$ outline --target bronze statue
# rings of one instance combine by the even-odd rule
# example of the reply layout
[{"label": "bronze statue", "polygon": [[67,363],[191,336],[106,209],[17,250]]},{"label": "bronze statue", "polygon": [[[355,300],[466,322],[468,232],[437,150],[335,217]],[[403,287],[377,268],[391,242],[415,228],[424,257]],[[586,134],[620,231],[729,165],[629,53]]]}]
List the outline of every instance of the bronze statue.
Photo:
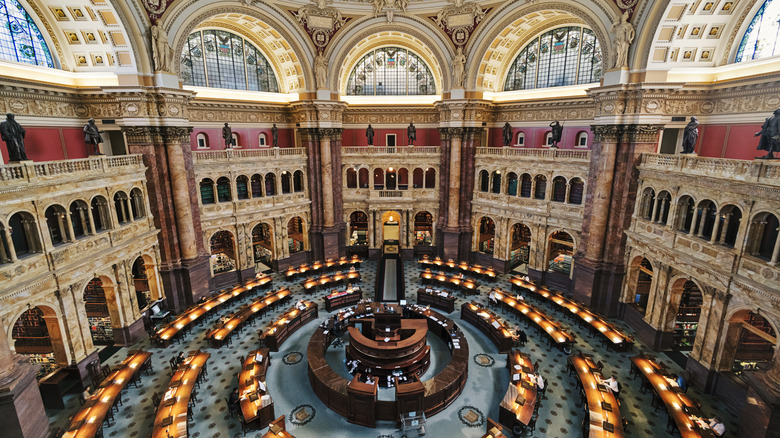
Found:
[{"label": "bronze statue", "polygon": [[99,144],[103,142],[103,140],[100,134],[104,132],[98,129],[93,118],[90,118],[87,124],[84,125],[83,130],[85,137],[84,141],[88,144],[92,144],[94,147],[94,155],[102,155],[100,151]]},{"label": "bronze statue", "polygon": [[416,129],[412,122],[410,122],[410,124],[407,129],[408,145],[413,145],[416,140]]},{"label": "bronze statue", "polygon": [[272,138],[272,146],[274,147],[278,147],[278,127],[277,129],[275,122],[271,130]]},{"label": "bronze statue", "polygon": [[235,145],[232,134],[232,130],[229,126],[227,121],[222,129],[222,136],[225,143],[225,148],[227,149],[231,148],[232,145]]},{"label": "bronze statue", "polygon": [[371,125],[372,124],[369,124],[366,130],[365,134],[367,138],[367,141],[368,145],[373,145],[374,133],[374,131]]},{"label": "bronze statue", "polygon": [[774,111],[772,116],[768,117],[763,124],[761,130],[754,135],[756,136],[760,136],[759,143],[757,150],[766,150],[768,154],[758,159],[775,159],[774,152],[780,152],[780,107]]},{"label": "bronze statue", "polygon": [[558,147],[558,145],[562,138],[562,125],[558,121],[554,121],[549,124],[551,128],[552,143],[551,147],[556,148]]},{"label": "bronze statue", "polygon": [[9,156],[11,162],[28,160],[25,150],[24,141],[26,131],[19,123],[15,121],[14,114],[8,112],[6,121],[0,123],[0,138],[6,142]]},{"label": "bronze statue", "polygon": [[681,153],[684,154],[689,154],[694,153],[694,149],[698,138],[698,127],[699,123],[696,117],[691,117],[690,121],[684,129],[682,147],[683,149]]},{"label": "bronze statue", "polygon": [[510,145],[511,144],[512,136],[512,128],[511,126],[507,121],[503,127],[503,144],[505,147]]}]

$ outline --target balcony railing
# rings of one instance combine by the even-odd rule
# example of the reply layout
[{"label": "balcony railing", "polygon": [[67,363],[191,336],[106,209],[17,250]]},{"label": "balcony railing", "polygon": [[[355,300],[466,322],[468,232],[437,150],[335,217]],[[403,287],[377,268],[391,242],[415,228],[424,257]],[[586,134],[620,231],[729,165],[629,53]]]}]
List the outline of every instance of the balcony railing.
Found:
[{"label": "balcony railing", "polygon": [[439,155],[440,146],[356,146],[347,146],[342,148],[342,155],[350,155],[354,156],[371,155]]},{"label": "balcony railing", "polygon": [[219,161],[225,161],[242,160],[260,158],[276,158],[299,157],[306,157],[305,148],[264,148],[262,149],[232,149],[208,151],[195,151],[193,154],[194,158],[194,162]]},{"label": "balcony railing", "polygon": [[44,162],[36,162],[28,161],[4,165],[0,166],[0,181],[11,183],[18,183],[35,182],[39,180],[47,181],[64,177],[76,177],[84,174],[107,173],[113,173],[120,169],[144,169],[142,154],[117,156],[94,156],[83,159],[64,160]]},{"label": "balcony railing", "polygon": [[685,155],[651,154],[643,154],[640,169],[648,169],[682,173],[684,174],[767,184],[776,185],[780,184],[780,163],[759,160],[751,161],[732,159],[701,157]]},{"label": "balcony railing", "polygon": [[558,159],[563,159],[569,161],[575,161],[590,162],[590,150],[570,150],[551,148],[523,148],[501,147],[481,147],[476,149],[476,155],[486,157],[498,157],[515,158],[522,157],[553,160]]}]

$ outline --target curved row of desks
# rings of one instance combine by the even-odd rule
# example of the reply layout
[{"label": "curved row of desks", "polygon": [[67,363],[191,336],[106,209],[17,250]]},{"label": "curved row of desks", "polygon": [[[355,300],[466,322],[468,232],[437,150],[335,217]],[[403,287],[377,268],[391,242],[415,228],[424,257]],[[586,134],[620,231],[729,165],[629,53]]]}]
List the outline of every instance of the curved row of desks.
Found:
[{"label": "curved row of desks", "polygon": [[261,429],[270,424],[275,418],[273,401],[266,385],[266,375],[270,360],[269,349],[262,348],[249,353],[242,364],[242,368],[239,373],[238,380],[240,414],[244,419],[245,423],[253,429]]},{"label": "curved row of desks", "polygon": [[417,294],[417,303],[421,305],[428,305],[444,311],[451,314],[454,311],[456,298],[452,295],[445,291],[430,289],[432,288],[419,288]]},{"label": "curved row of desks", "polygon": [[[465,336],[453,321],[437,312],[418,305],[406,305],[404,309],[404,318],[426,318],[429,331],[439,337],[447,344],[452,356],[448,364],[433,378],[420,382],[413,379],[408,383],[400,383],[395,386],[396,393],[395,400],[377,400],[375,395],[371,396],[371,391],[359,391],[351,390],[351,382],[332,370],[325,357],[325,352],[333,339],[333,334],[325,328],[319,326],[312,336],[307,347],[308,370],[309,380],[315,393],[325,405],[351,422],[374,428],[376,421],[397,421],[401,412],[422,411],[429,416],[441,411],[454,401],[462,391],[468,376],[469,351]],[[359,305],[335,315],[336,324],[342,325],[351,318],[366,318],[372,316],[374,310],[381,303],[368,303]],[[363,388],[357,384],[356,389]]]},{"label": "curved row of desks", "polygon": [[177,335],[191,324],[196,322],[209,313],[227,304],[238,297],[242,296],[248,292],[272,283],[272,278],[266,274],[259,274],[256,278],[230,290],[223,291],[214,295],[202,302],[189,308],[165,326],[157,330],[153,338],[154,343],[166,348]]},{"label": "curved row of desks", "polygon": [[205,372],[206,366],[210,353],[194,351],[180,364],[172,376],[168,389],[159,404],[155,418],[152,438],[185,437],[189,436],[188,429],[188,411],[190,398],[201,373]]},{"label": "curved row of desks", "polygon": [[358,286],[351,286],[342,291],[335,290],[325,297],[324,296],[325,308],[328,312],[341,308],[355,305],[362,299],[363,293]]},{"label": "curved row of desks", "polygon": [[320,271],[348,266],[359,267],[362,261],[357,255],[354,255],[349,258],[345,257],[341,257],[337,259],[328,258],[325,262],[316,261],[310,264],[303,264],[297,267],[290,266],[284,273],[285,278],[291,279],[299,275],[307,275],[319,272]]},{"label": "curved row of desks", "polygon": [[575,371],[582,385],[582,389],[586,397],[589,417],[589,437],[597,438],[606,437],[622,437],[626,435],[623,426],[623,418],[620,412],[618,400],[610,389],[601,383],[602,377],[596,369],[596,364],[590,356],[580,353],[575,355],[569,356],[568,361],[571,370]]},{"label": "curved row of desks", "polygon": [[291,298],[291,292],[289,288],[283,287],[276,291],[269,292],[264,296],[250,303],[246,304],[240,308],[223,322],[213,329],[207,332],[206,339],[212,347],[219,348],[226,342],[233,331],[242,327],[245,323],[258,316],[268,309],[273,306],[280,305]]},{"label": "curved row of desks", "polygon": [[425,255],[417,262],[424,267],[435,267],[453,270],[477,276],[485,279],[492,280],[497,277],[497,273],[493,267],[486,267],[476,264],[473,265],[463,261],[457,263],[450,259],[444,261],[438,256],[432,259]]},{"label": "curved row of desks", "polygon": [[487,335],[496,346],[501,354],[507,353],[511,347],[513,339],[510,328],[496,315],[491,311],[482,307],[477,303],[473,301],[469,303],[463,303],[461,307],[461,319],[469,322],[476,326],[480,331]]},{"label": "curved row of desks", "polygon": [[100,431],[105,418],[124,388],[138,377],[139,373],[149,365],[152,353],[139,350],[134,352],[123,361],[120,366],[107,376],[96,390],[92,397],[85,401],[80,410],[75,414],[67,431],[63,434],[63,438],[92,438]]},{"label": "curved row of desks", "polygon": [[583,305],[565,297],[559,293],[551,291],[543,287],[527,281],[517,276],[510,279],[513,288],[533,293],[546,299],[559,306],[562,310],[567,311],[581,319],[585,323],[590,326],[593,333],[599,333],[605,338],[607,345],[618,351],[626,351],[632,349],[634,342],[634,338],[624,333],[604,318],[589,309]]},{"label": "curved row of desks", "polygon": [[355,270],[351,270],[346,272],[337,272],[333,274],[324,274],[316,278],[310,278],[301,283],[305,291],[314,290],[319,288],[337,285],[346,282],[346,283],[361,282],[361,274]]},{"label": "curved row of desks", "polygon": [[499,406],[499,422],[513,431],[521,430],[528,425],[533,415],[537,401],[537,387],[533,372],[534,366],[529,356],[517,350],[507,353],[507,368],[509,369],[510,379],[507,390]]},{"label": "curved row of desks", "polygon": [[525,318],[527,322],[532,322],[538,326],[540,331],[546,333],[551,344],[563,349],[571,346],[575,341],[574,335],[562,329],[560,323],[556,322],[550,318],[543,312],[524,300],[519,300],[512,296],[506,292],[499,289],[494,289],[496,300],[502,305],[518,316]]},{"label": "curved row of desks", "polygon": [[433,272],[429,269],[426,270],[420,273],[420,278],[423,284],[438,284],[444,287],[453,288],[468,294],[477,294],[479,284],[473,280],[465,277],[461,274],[451,275],[447,275],[442,272],[436,273]]},{"label": "curved row of desks", "polygon": [[302,326],[318,317],[318,304],[307,300],[302,300],[297,303],[280,316],[274,321],[270,323],[267,330],[262,333],[262,342],[273,352],[279,351],[280,347],[285,340]]}]

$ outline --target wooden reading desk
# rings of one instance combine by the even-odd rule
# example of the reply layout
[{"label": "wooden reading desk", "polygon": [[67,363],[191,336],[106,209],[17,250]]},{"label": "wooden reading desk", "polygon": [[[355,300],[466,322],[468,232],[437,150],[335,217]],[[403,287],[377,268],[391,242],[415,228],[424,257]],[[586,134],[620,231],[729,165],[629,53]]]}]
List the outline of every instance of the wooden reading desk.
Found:
[{"label": "wooden reading desk", "polygon": [[352,283],[361,281],[361,274],[352,268],[351,270],[344,273],[340,272],[328,275],[329,274],[324,274],[317,278],[310,278],[302,283],[303,288],[307,291],[331,285],[336,285],[343,282]]},{"label": "wooden reading desk", "polygon": [[63,438],[83,438],[94,437],[100,430],[105,417],[117,398],[121,396],[121,391],[132,381],[151,358],[152,353],[139,350],[134,352],[123,361],[121,365],[105,378],[101,384],[75,415],[67,431],[63,434]]},{"label": "wooden reading desk", "polygon": [[227,340],[234,330],[240,327],[248,321],[260,314],[272,305],[284,302],[291,297],[291,291],[286,286],[276,291],[267,293],[265,296],[243,306],[225,321],[206,334],[206,339],[212,347],[218,348],[222,346]]},{"label": "wooden reading desk", "polygon": [[291,279],[299,275],[313,274],[318,272],[340,267],[347,266],[359,267],[362,261],[357,255],[354,255],[349,258],[345,257],[341,257],[338,259],[329,258],[324,262],[316,261],[310,264],[303,264],[297,267],[290,266],[284,273],[285,278]]},{"label": "wooden reading desk", "polygon": [[430,289],[419,288],[417,294],[417,303],[421,305],[429,305],[449,313],[453,312],[455,308],[455,297],[445,291],[442,291]]},{"label": "wooden reading desk", "polygon": [[361,300],[363,295],[362,292],[358,286],[350,286],[344,291],[339,291],[335,290],[324,298],[326,311],[330,311],[344,307],[355,305]]},{"label": "wooden reading desk", "polygon": [[241,414],[247,424],[253,429],[261,429],[267,426],[274,418],[274,405],[266,386],[266,375],[270,360],[269,349],[263,348],[250,352],[242,364],[242,368],[238,375],[239,393],[240,397],[239,402]]},{"label": "wooden reading desk", "polygon": [[596,364],[590,356],[581,353],[569,356],[568,361],[571,368],[576,372],[586,396],[589,415],[589,437],[624,437],[623,418],[620,411],[617,399],[609,387],[601,383],[602,377],[596,369]]},{"label": "wooden reading desk", "polygon": [[199,376],[206,366],[210,353],[194,351],[180,364],[172,377],[168,388],[159,404],[153,426],[152,438],[183,437],[189,436],[188,429],[188,409],[190,396]]},{"label": "wooden reading desk", "polygon": [[478,286],[477,282],[465,277],[461,274],[453,275],[447,275],[442,272],[437,273],[431,272],[429,268],[420,273],[420,278],[424,284],[437,283],[445,287],[450,286],[454,286],[459,290],[465,293],[472,294],[476,294]]},{"label": "wooden reading desk", "polygon": [[303,300],[289,309],[283,314],[278,317],[277,320],[269,324],[269,328],[264,332],[263,337],[267,347],[274,352],[279,351],[279,348],[286,339],[298,329],[310,321],[318,318],[318,304],[307,300]]},{"label": "wooden reading desk", "polygon": [[444,261],[438,256],[432,259],[425,255],[417,261],[420,265],[428,267],[437,267],[462,272],[484,278],[484,279],[493,280],[496,278],[497,274],[493,267],[484,267],[477,264],[471,265],[466,262],[462,261],[458,264],[451,259]]},{"label": "wooden reading desk", "polygon": [[524,300],[518,300],[506,292],[499,289],[494,289],[496,300],[512,312],[519,316],[526,318],[526,321],[535,323],[539,327],[541,331],[547,334],[551,345],[555,345],[560,348],[570,347],[575,341],[575,337],[571,334],[561,328],[560,324],[552,320],[544,313]]},{"label": "wooden reading desk", "polygon": [[284,414],[270,423],[269,429],[261,438],[296,438],[286,431],[285,418]]},{"label": "wooden reading desk", "polygon": [[461,307],[461,318],[475,325],[481,331],[490,338],[493,343],[497,346],[499,353],[506,353],[510,350],[513,339],[511,330],[493,312],[482,307],[477,302],[473,301],[469,303],[463,303]]},{"label": "wooden reading desk", "polygon": [[528,425],[533,415],[537,399],[537,387],[535,378],[533,374],[534,365],[528,355],[517,350],[507,353],[507,368],[509,369],[510,379],[507,390],[499,406],[499,422],[511,430],[520,429]]}]

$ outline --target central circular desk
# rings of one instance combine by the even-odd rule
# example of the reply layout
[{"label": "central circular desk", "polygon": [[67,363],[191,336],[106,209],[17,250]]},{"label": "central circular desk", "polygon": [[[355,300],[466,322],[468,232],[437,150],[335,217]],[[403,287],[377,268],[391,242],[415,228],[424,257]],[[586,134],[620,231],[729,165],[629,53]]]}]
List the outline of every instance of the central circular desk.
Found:
[{"label": "central circular desk", "polygon": [[[410,412],[424,412],[426,416],[434,415],[449,406],[462,392],[468,376],[468,344],[465,336],[453,321],[439,313],[419,305],[394,306],[402,310],[404,318],[426,320],[428,332],[439,337],[448,347],[451,353],[450,361],[441,371],[428,380],[422,381],[413,374],[407,383],[395,384],[395,400],[377,400],[377,382],[371,385],[359,381],[355,378],[349,380],[336,373],[327,362],[325,354],[334,336],[326,328],[318,327],[310,339],[307,349],[309,379],[314,392],[326,406],[353,423],[369,427],[376,427],[376,421],[399,421],[400,415]],[[353,307],[334,315],[334,324],[345,326],[357,319],[374,318],[376,310],[385,308],[383,303],[367,303]],[[420,344],[417,340],[410,342],[415,345]]]}]

